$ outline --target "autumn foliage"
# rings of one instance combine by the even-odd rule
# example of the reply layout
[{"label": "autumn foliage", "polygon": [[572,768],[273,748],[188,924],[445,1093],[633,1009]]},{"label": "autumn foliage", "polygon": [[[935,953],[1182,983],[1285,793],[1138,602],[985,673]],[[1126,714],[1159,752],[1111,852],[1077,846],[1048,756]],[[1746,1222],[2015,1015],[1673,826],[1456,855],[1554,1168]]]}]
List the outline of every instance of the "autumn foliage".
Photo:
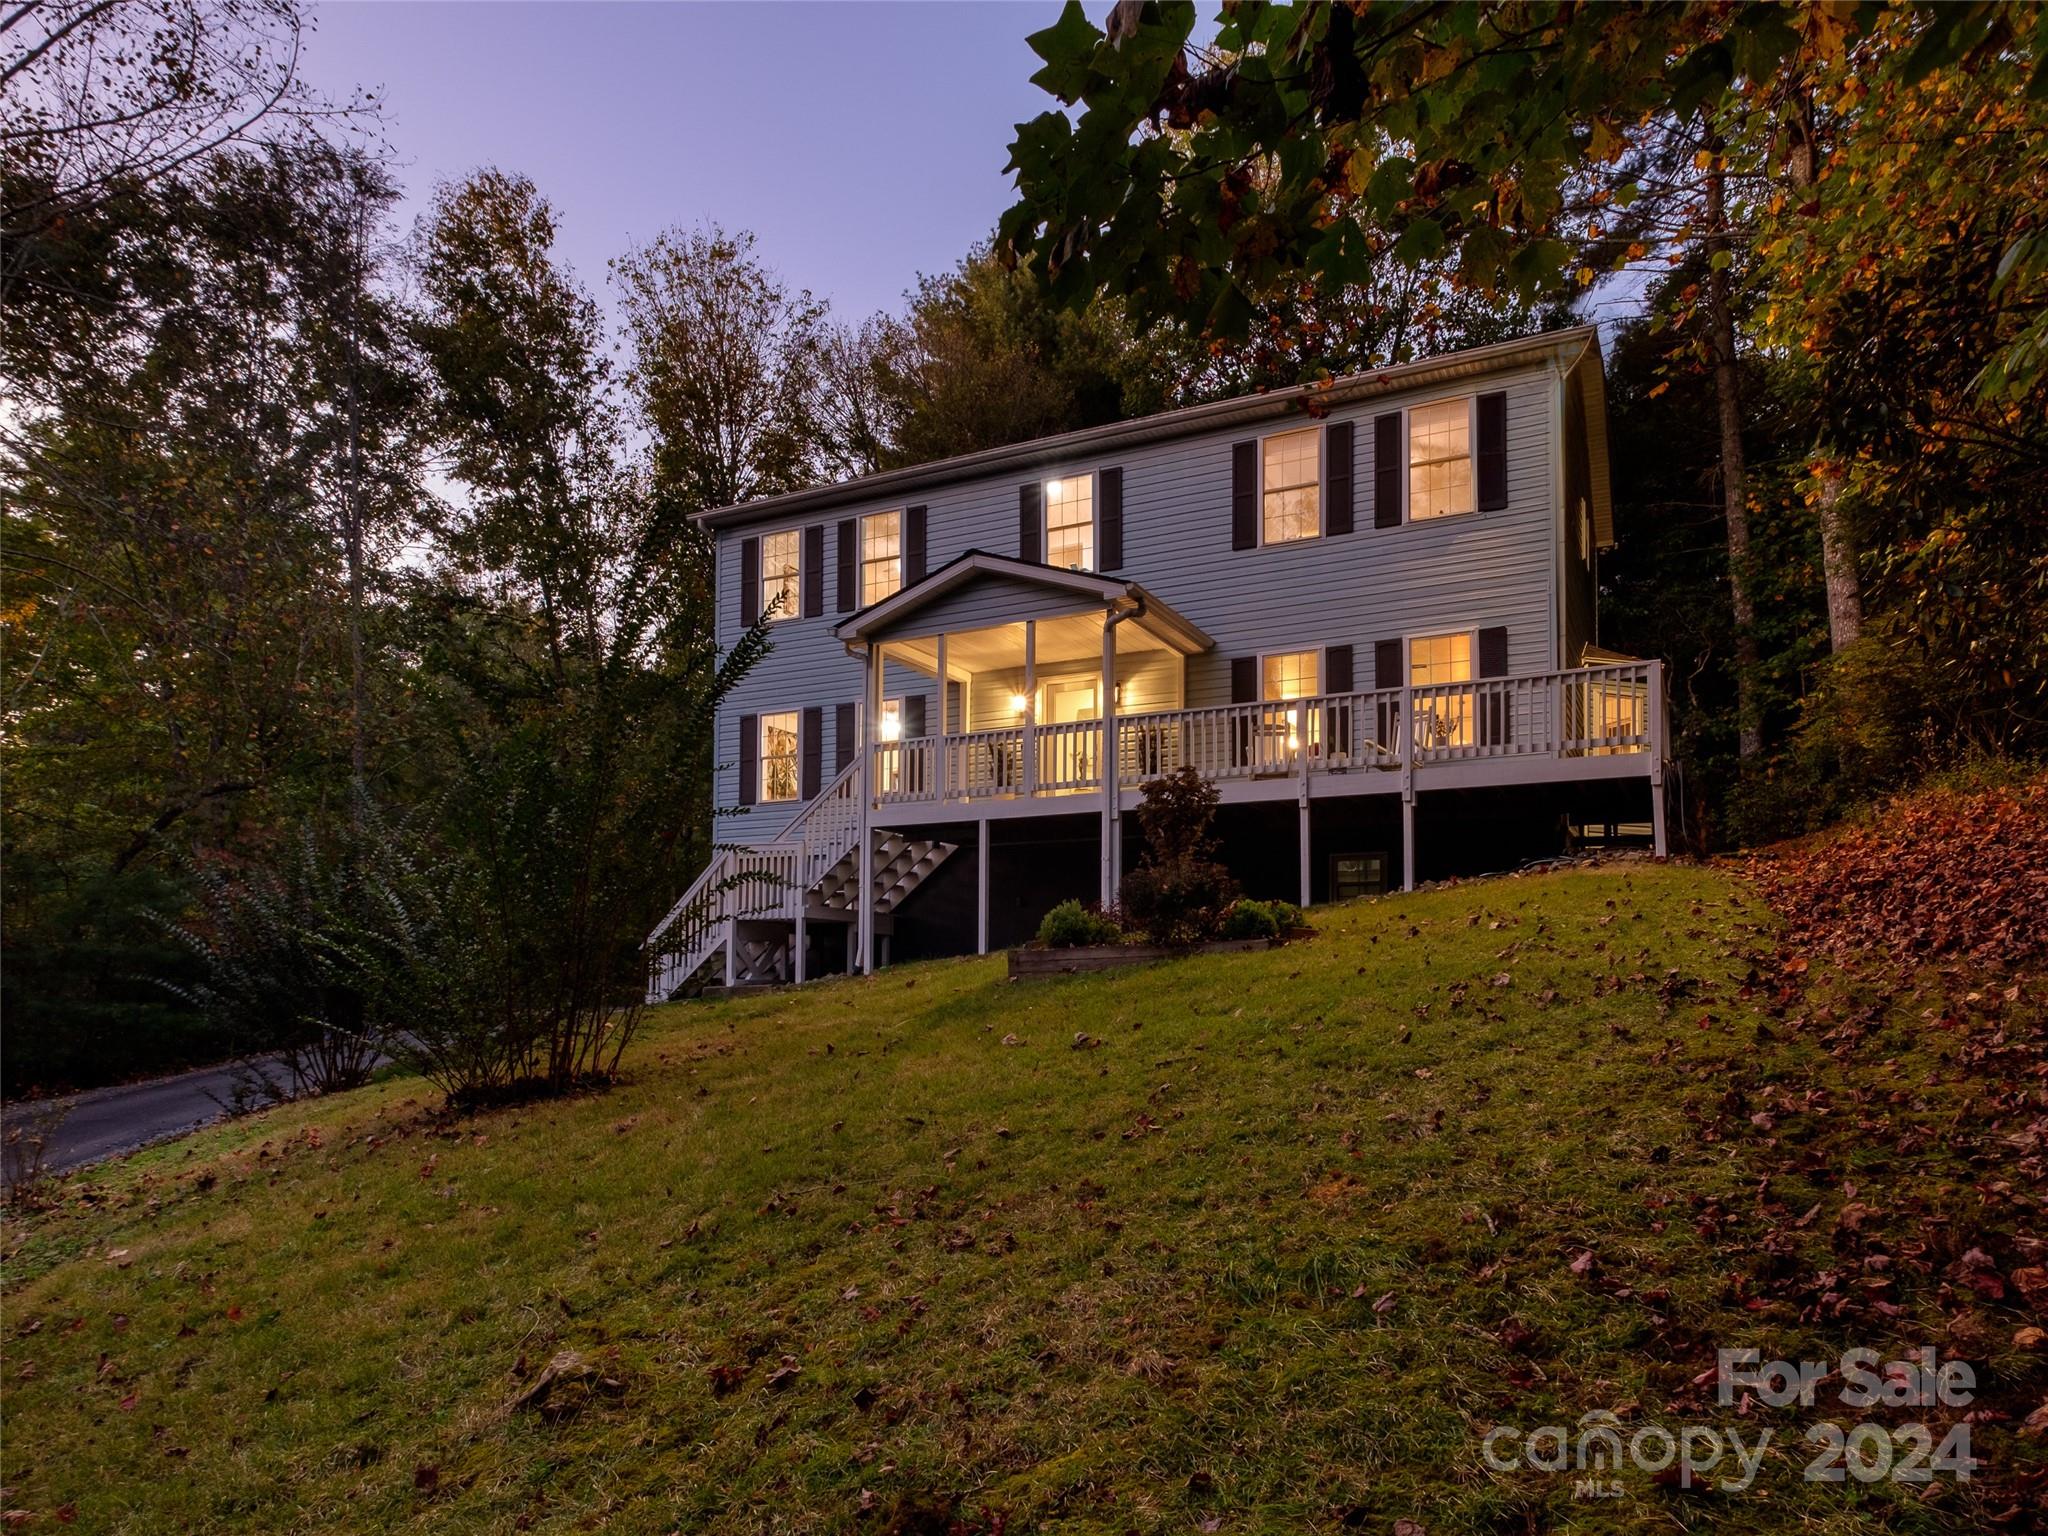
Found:
[{"label": "autumn foliage", "polygon": [[1754,870],[1791,926],[1793,946],[1864,964],[1974,962],[2021,971],[2039,963],[2048,950],[2048,774],[2021,785],[1968,792],[1938,789],[1900,797],[1869,822],[1768,851],[1754,859]]}]

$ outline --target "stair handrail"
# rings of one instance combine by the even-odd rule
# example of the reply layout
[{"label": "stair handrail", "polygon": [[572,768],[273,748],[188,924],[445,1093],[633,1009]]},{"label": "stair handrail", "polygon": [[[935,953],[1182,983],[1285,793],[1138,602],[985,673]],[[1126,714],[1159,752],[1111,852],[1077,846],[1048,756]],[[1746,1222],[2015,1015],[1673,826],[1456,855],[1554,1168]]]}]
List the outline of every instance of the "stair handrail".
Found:
[{"label": "stair handrail", "polygon": [[[857,840],[857,812],[855,782],[857,775],[857,761],[850,761],[829,784],[808,802],[784,827],[775,840],[779,844],[802,843],[821,850],[836,844],[840,855]],[[827,822],[827,812],[838,809],[842,804],[853,813],[854,828],[851,836],[836,836]],[[823,841],[813,835],[820,830],[828,834]]]},{"label": "stair handrail", "polygon": [[[814,861],[822,858],[827,869],[858,841],[858,808],[854,798],[858,763],[850,763],[785,826],[773,841],[724,844],[717,849],[713,858],[641,944],[647,950],[663,938],[682,915],[708,894],[707,888],[734,877],[733,866],[741,854],[797,844],[802,846]],[[852,812],[841,826],[832,826],[827,813],[843,804]],[[806,888],[823,871],[804,868]],[[729,914],[707,914],[706,926]]]}]

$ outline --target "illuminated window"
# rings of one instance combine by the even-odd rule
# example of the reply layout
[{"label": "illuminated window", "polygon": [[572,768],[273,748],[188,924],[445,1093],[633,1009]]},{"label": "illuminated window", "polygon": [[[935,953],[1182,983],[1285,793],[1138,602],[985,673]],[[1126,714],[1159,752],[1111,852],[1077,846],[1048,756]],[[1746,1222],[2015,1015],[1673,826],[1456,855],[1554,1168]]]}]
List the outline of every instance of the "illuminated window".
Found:
[{"label": "illuminated window", "polygon": [[[1315,695],[1320,691],[1320,652],[1308,651],[1267,655],[1262,660],[1261,690],[1263,702],[1283,704]],[[1298,710],[1285,708],[1263,711],[1266,730],[1276,738],[1284,737],[1286,748],[1290,753],[1299,751],[1301,744],[1298,733]],[[1311,748],[1320,740],[1321,710],[1308,710]]]},{"label": "illuminated window", "polygon": [[1418,520],[1471,512],[1475,508],[1470,423],[1470,401],[1462,399],[1415,407],[1409,411],[1409,519]]},{"label": "illuminated window", "polygon": [[1267,655],[1262,660],[1262,698],[1269,702],[1284,702],[1319,694],[1319,652],[1310,650],[1298,652]]},{"label": "illuminated window", "polygon": [[901,745],[904,736],[903,715],[903,701],[898,698],[883,700],[877,723],[877,738],[881,748],[877,756],[877,780],[879,789],[886,794],[897,791],[903,787],[905,751]]},{"label": "illuminated window", "polygon": [[1087,569],[1092,567],[1094,559],[1094,537],[1092,501],[1093,475],[1083,474],[1046,481],[1044,491],[1047,538],[1046,563],[1058,568]]},{"label": "illuminated window", "polygon": [[760,797],[763,802],[793,801],[799,796],[798,734],[800,717],[795,711],[761,716],[759,723],[759,775]]},{"label": "illuminated window", "polygon": [[798,530],[767,534],[761,541],[762,573],[761,611],[764,615],[777,620],[800,616],[800,590],[799,569],[801,536]]},{"label": "illuminated window", "polygon": [[1417,637],[1409,641],[1410,680],[1413,687],[1433,690],[1415,699],[1418,746],[1464,746],[1472,743],[1473,697],[1469,689],[1450,689],[1443,686],[1472,680],[1472,638],[1468,631],[1444,635]]},{"label": "illuminated window", "polygon": [[860,527],[861,606],[866,607],[893,595],[902,585],[901,513],[893,511],[863,516]]},{"label": "illuminated window", "polygon": [[1310,428],[1267,437],[1263,443],[1263,540],[1269,544],[1312,538],[1320,533],[1320,428]]}]

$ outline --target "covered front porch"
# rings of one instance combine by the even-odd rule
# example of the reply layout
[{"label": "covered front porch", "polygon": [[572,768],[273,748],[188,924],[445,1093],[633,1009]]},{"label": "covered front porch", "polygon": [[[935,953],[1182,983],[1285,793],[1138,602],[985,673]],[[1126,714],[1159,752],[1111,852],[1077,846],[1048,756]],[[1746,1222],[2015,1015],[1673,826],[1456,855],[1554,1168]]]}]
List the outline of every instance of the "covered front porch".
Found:
[{"label": "covered front porch", "polygon": [[1659,664],[1632,660],[1542,673],[1335,691],[1298,691],[1267,677],[1258,700],[1189,707],[1189,660],[1214,648],[1208,636],[1137,583],[975,553],[839,626],[840,637],[866,663],[855,791],[869,824],[908,828],[979,822],[985,872],[988,823],[1012,817],[1100,815],[1100,900],[1113,900],[1122,875],[1123,821],[1149,781],[1190,766],[1216,785],[1225,805],[1290,801],[1298,818],[1299,887],[1304,905],[1313,886],[1311,802],[1350,796],[1398,796],[1401,885],[1415,882],[1414,808],[1419,793],[1648,779],[1654,846],[1664,851],[1664,698]]}]

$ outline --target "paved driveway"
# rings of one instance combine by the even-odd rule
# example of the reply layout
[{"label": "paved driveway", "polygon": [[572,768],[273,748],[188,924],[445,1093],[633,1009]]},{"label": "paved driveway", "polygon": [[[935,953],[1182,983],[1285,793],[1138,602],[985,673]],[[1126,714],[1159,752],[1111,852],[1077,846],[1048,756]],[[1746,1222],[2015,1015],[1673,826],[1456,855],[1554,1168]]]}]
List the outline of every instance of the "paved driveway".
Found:
[{"label": "paved driveway", "polygon": [[[230,1064],[148,1081],[93,1090],[50,1102],[52,1109],[63,1106],[65,1114],[52,1135],[44,1163],[49,1172],[63,1172],[200,1128],[225,1117],[231,1109],[254,1109],[275,1101],[244,1065]],[[9,1104],[0,1113],[7,1128],[28,1120],[26,1107]],[[273,1067],[269,1075],[286,1081],[282,1067]]]}]

